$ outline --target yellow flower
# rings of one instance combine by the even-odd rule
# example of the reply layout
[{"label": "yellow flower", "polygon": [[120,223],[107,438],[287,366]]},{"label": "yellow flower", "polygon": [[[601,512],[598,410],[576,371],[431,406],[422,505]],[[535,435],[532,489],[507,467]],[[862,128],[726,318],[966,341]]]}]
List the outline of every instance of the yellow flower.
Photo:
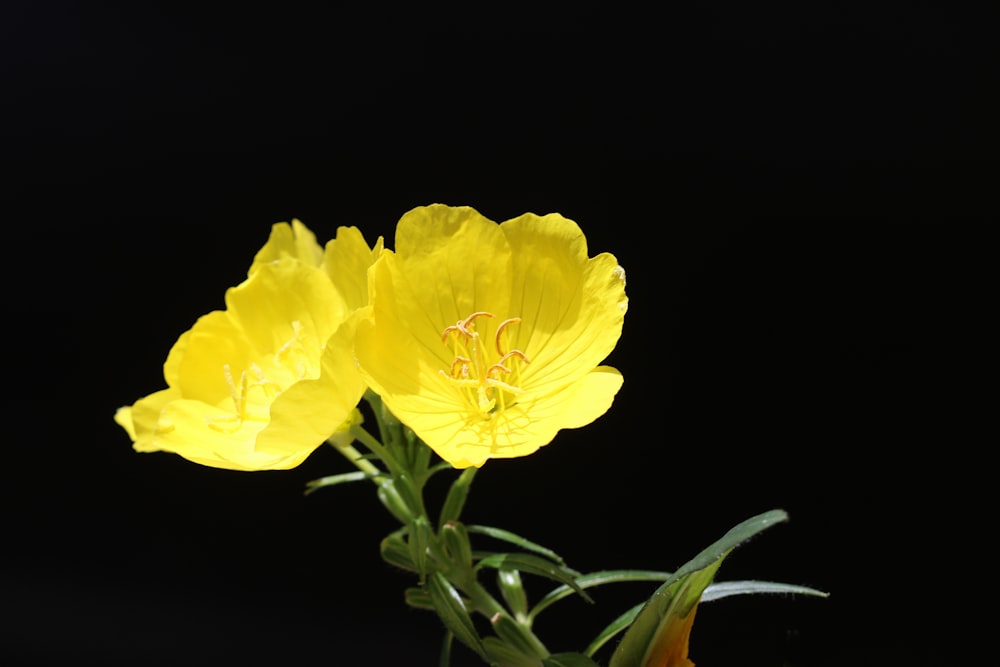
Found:
[{"label": "yellow flower", "polygon": [[459,468],[482,465],[487,459],[526,456],[551,441],[560,429],[582,427],[606,412],[623,381],[617,369],[597,365],[609,355],[619,339],[627,306],[624,273],[614,256],[604,253],[588,259],[586,239],[576,223],[557,214],[542,216],[526,214],[497,225],[471,208],[434,205],[409,211],[397,224],[395,252],[386,251],[369,272],[373,300],[366,319],[359,324],[356,351],[363,375],[391,411],[444,459]]},{"label": "yellow flower", "polygon": [[356,228],[341,228],[324,252],[308,229],[296,221],[274,225],[268,242],[258,253],[244,282],[226,292],[226,310],[206,314],[174,344],[163,367],[168,387],[117,411],[114,419],[130,434],[137,452],[170,451],[202,465],[240,470],[285,469],[295,467],[343,425],[353,420],[365,386],[354,361],[352,346],[360,306],[365,305],[353,278],[338,286],[332,278],[347,270],[360,272],[362,284],[368,267],[381,250],[381,238],[371,250]]}]

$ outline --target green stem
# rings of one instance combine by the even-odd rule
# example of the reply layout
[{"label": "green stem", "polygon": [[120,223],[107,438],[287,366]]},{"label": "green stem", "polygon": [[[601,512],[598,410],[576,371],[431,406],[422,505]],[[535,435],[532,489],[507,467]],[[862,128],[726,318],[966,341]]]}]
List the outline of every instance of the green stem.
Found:
[{"label": "green stem", "polygon": [[383,444],[360,425],[352,424],[350,427],[349,432],[353,437],[362,443],[384,462],[394,476],[398,476],[402,472],[397,463],[393,458]]},{"label": "green stem", "polygon": [[350,444],[344,445],[331,441],[335,448],[346,458],[360,470],[371,476],[374,479],[382,476],[384,473],[368,460],[364,458],[360,452]]},{"label": "green stem", "polygon": [[[456,561],[454,557],[439,541],[440,537],[432,532],[425,547],[435,565],[428,568],[426,563],[416,563],[422,583],[429,570],[436,569],[469,598],[472,610],[483,615],[493,623],[498,615],[511,616],[506,608],[479,582],[475,568],[469,563]],[[404,485],[412,492],[413,500],[420,507],[413,507],[414,520],[427,519],[426,525],[430,525],[423,499],[423,483],[426,479],[426,470],[416,471],[421,477],[415,480],[411,471],[413,461],[398,462],[385,444],[358,424],[352,424],[349,430],[350,435],[366,447],[385,464],[394,483],[389,487]],[[540,658],[544,658],[550,655],[543,643],[527,625],[518,622],[519,630],[517,634],[523,646]],[[363,471],[383,480],[386,476],[349,445],[337,448]],[[471,480],[471,474],[465,474],[459,489],[454,491],[458,496],[450,499],[449,518],[457,519]],[[390,429],[383,416],[380,397],[370,392],[365,397],[370,403],[383,438],[390,436]]]}]

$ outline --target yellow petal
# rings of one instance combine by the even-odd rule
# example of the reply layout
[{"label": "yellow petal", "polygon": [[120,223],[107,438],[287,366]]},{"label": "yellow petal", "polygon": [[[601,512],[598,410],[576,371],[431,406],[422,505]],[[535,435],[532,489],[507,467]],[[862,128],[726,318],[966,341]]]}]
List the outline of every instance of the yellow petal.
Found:
[{"label": "yellow petal", "polygon": [[[413,300],[406,284],[406,276],[401,273],[395,262],[396,256],[388,252],[373,266],[371,274],[373,305],[367,312],[369,316],[360,324],[355,344],[355,350],[364,375],[374,391],[385,398],[400,395],[419,395],[425,392],[426,384],[434,381],[439,369],[446,368],[451,361],[447,348],[442,344],[440,331],[433,333],[437,324],[427,324],[428,318]],[[411,326],[415,321],[418,325],[415,330]]]},{"label": "yellow petal", "polygon": [[610,408],[617,393],[623,384],[623,377],[618,370],[608,366],[600,366],[588,373],[565,390],[546,397],[545,403],[552,403],[552,419],[557,421],[565,428],[579,428],[592,422],[601,416]]},{"label": "yellow petal", "polygon": [[241,332],[253,351],[259,355],[275,354],[291,341],[304,339],[318,348],[345,318],[348,312],[342,297],[322,271],[286,257],[262,266],[240,286],[228,290],[226,295],[227,313],[234,327]]},{"label": "yellow petal", "polygon": [[237,470],[287,469],[300,464],[314,450],[316,446],[303,448],[292,454],[279,454],[256,451],[254,445],[257,435],[268,425],[266,421],[245,420],[241,422],[237,421],[231,411],[215,408],[200,401],[182,399],[170,402],[162,412],[155,442],[159,449],[172,452],[201,465]]},{"label": "yellow petal", "polygon": [[134,449],[141,452],[158,451],[154,441],[160,414],[164,406],[171,401],[181,397],[180,391],[174,388],[169,388],[154,393],[138,401],[134,405],[120,408],[115,412],[115,421],[126,430],[134,444]]},{"label": "yellow petal", "polygon": [[335,238],[327,243],[324,254],[323,267],[332,282],[341,294],[349,310],[355,310],[368,304],[368,289],[367,270],[383,252],[383,239],[379,236],[373,248],[369,248],[361,232],[355,227],[339,227]]},{"label": "yellow petal", "polygon": [[403,302],[406,319],[410,327],[440,341],[441,330],[476,311],[487,311],[498,314],[508,312],[511,286],[511,253],[507,241],[498,225],[469,207],[452,207],[433,205],[411,210],[402,217],[397,226],[395,239],[399,270],[404,279],[396,282],[395,288],[400,291],[396,301]]},{"label": "yellow petal", "polygon": [[360,314],[356,314],[341,325],[327,342],[320,361],[321,371],[317,379],[297,382],[274,400],[270,412],[270,421],[257,438],[254,451],[278,455],[292,455],[301,452],[313,443],[311,451],[320,445],[339,427],[351,418],[366,388],[365,383],[355,363],[353,343]]},{"label": "yellow petal", "polygon": [[624,289],[624,274],[613,255],[606,253],[588,259],[585,236],[576,223],[556,214],[541,217],[527,214],[501,224],[510,243],[514,259],[511,310],[523,319],[522,323],[511,332],[511,346],[523,350],[532,362],[522,370],[522,388],[544,394],[566,385],[588,372],[609,355],[620,337],[627,305]]},{"label": "yellow petal", "polygon": [[252,274],[262,265],[284,258],[290,258],[300,261],[309,266],[319,267],[323,259],[323,249],[318,243],[313,232],[297,219],[293,219],[291,224],[284,222],[274,224],[267,242],[256,254],[247,275]]}]

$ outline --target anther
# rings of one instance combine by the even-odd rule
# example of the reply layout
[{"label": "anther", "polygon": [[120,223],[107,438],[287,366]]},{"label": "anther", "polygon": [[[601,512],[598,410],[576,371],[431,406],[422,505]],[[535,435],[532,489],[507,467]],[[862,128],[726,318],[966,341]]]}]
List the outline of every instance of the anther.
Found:
[{"label": "anther", "polygon": [[463,320],[459,320],[456,324],[446,327],[442,333],[442,342],[446,342],[448,334],[456,331],[467,337],[472,337],[474,333],[474,320],[478,317],[486,317],[493,318],[494,314],[484,311],[478,311],[473,313]]},{"label": "anther", "polygon": [[499,360],[497,364],[502,364],[506,361],[512,357],[517,357],[525,363],[530,363],[530,361],[523,352],[517,349],[514,349],[504,354]]},{"label": "anther", "polygon": [[498,325],[495,336],[495,342],[498,355],[504,355],[500,341],[501,335],[507,325],[521,322],[521,318],[516,317],[505,320]]},{"label": "anther", "polygon": [[456,378],[463,377],[468,377],[468,365],[472,363],[472,360],[466,357],[460,356],[456,356],[452,363],[450,371],[452,377]]}]

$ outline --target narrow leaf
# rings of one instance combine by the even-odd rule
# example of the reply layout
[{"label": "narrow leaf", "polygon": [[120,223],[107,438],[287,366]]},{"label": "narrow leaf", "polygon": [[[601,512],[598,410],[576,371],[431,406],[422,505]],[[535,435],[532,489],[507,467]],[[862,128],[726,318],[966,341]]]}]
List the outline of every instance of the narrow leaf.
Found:
[{"label": "narrow leaf", "polygon": [[441,573],[434,571],[427,578],[426,587],[436,611],[446,628],[457,638],[485,659],[484,647],[476,631],[471,618],[459,593]]},{"label": "narrow leaf", "polygon": [[304,494],[308,495],[324,487],[365,480],[369,478],[369,474],[362,471],[351,472],[328,476],[306,482]]},{"label": "narrow leaf", "polygon": [[386,562],[406,570],[419,573],[419,569],[412,559],[410,549],[404,536],[406,532],[404,528],[392,533],[382,540],[380,544],[380,552],[382,557]]},{"label": "narrow leaf", "polygon": [[421,515],[410,521],[408,545],[410,556],[417,568],[421,576],[421,581],[427,570],[427,550],[430,537],[430,528],[426,516]]},{"label": "narrow leaf", "polygon": [[515,617],[519,622],[528,621],[527,610],[527,598],[520,575],[518,570],[506,569],[499,569],[497,573],[497,582],[502,596]]},{"label": "narrow leaf", "polygon": [[622,614],[600,632],[597,636],[585,650],[584,653],[589,656],[593,656],[600,648],[612,638],[630,626],[639,612],[646,603],[640,603]]},{"label": "narrow leaf", "polygon": [[533,574],[554,580],[569,586],[586,600],[592,603],[592,599],[579,585],[576,581],[579,573],[562,565],[556,564],[547,559],[530,554],[514,553],[498,553],[486,557],[480,560],[476,566],[477,570],[487,566],[497,569],[514,569],[526,573]]},{"label": "narrow leaf", "polygon": [[442,507],[439,518],[438,527],[442,526],[451,521],[457,521],[460,516],[467,498],[470,486],[478,469],[479,468],[471,467],[465,469],[452,484],[449,490]]},{"label": "narrow leaf", "polygon": [[674,665],[670,658],[687,659],[687,634],[702,592],[707,587],[722,561],[721,557],[705,568],[688,573],[660,588],[638,613],[613,654],[609,667],[645,667],[649,665]]},{"label": "narrow leaf", "polygon": [[459,522],[453,521],[449,521],[441,527],[440,534],[443,542],[453,562],[460,564],[464,567],[471,567],[472,563],[472,553],[467,532],[464,525]]},{"label": "narrow leaf", "polygon": [[513,533],[502,529],[487,526],[477,525],[470,525],[466,527],[470,533],[480,534],[513,544],[527,550],[544,556],[561,565],[565,564],[564,560],[557,554],[549,549]]},{"label": "narrow leaf", "polygon": [[438,667],[450,667],[451,661],[451,649],[453,641],[453,635],[450,631],[446,631],[445,635],[442,641],[441,653],[439,658]]},{"label": "narrow leaf", "polygon": [[781,522],[787,521],[788,517],[787,513],[781,510],[773,510],[750,518],[742,522],[730,530],[721,538],[705,549],[690,561],[677,570],[674,576],[678,578],[688,573],[707,567],[724,556],[732,549],[766,529]]},{"label": "narrow leaf", "polygon": [[400,495],[394,480],[390,478],[383,481],[379,484],[377,491],[377,495],[380,501],[400,523],[407,524],[414,515],[410,508]]},{"label": "narrow leaf", "polygon": [[599,667],[599,665],[587,656],[577,653],[561,653],[552,655],[542,660],[542,667]]},{"label": "narrow leaf", "polygon": [[489,636],[483,639],[484,650],[486,655],[485,659],[491,666],[514,667],[542,667],[542,661],[538,658],[523,653],[512,646],[495,637]]},{"label": "narrow leaf", "polygon": [[[577,577],[575,581],[583,589],[605,584],[635,581],[664,581],[670,577],[671,573],[666,572],[643,570],[610,570],[591,573]],[[572,587],[564,585],[554,589],[544,596],[532,609],[529,614],[529,618],[533,620],[545,609],[553,603],[572,595],[575,591]]]},{"label": "narrow leaf", "polygon": [[504,611],[494,615],[491,619],[491,624],[498,637],[506,643],[526,655],[540,658],[549,655],[547,648],[523,625],[519,623]]},{"label": "narrow leaf", "polygon": [[429,594],[424,588],[414,587],[410,587],[404,590],[404,600],[408,606],[420,609],[430,610],[434,610],[435,608]]},{"label": "narrow leaf", "polygon": [[711,582],[722,561],[733,548],[767,528],[787,519],[787,514],[780,510],[774,510],[750,518],[731,529],[721,538],[686,563],[661,585],[636,616],[612,656],[609,667],[639,667],[649,664],[652,656],[667,653],[686,654],[686,633],[690,627],[691,617],[705,589]]},{"label": "narrow leaf", "polygon": [[757,594],[796,594],[827,598],[830,594],[810,587],[775,582],[748,580],[743,581],[714,582],[702,593],[702,601],[706,602],[736,595]]}]

